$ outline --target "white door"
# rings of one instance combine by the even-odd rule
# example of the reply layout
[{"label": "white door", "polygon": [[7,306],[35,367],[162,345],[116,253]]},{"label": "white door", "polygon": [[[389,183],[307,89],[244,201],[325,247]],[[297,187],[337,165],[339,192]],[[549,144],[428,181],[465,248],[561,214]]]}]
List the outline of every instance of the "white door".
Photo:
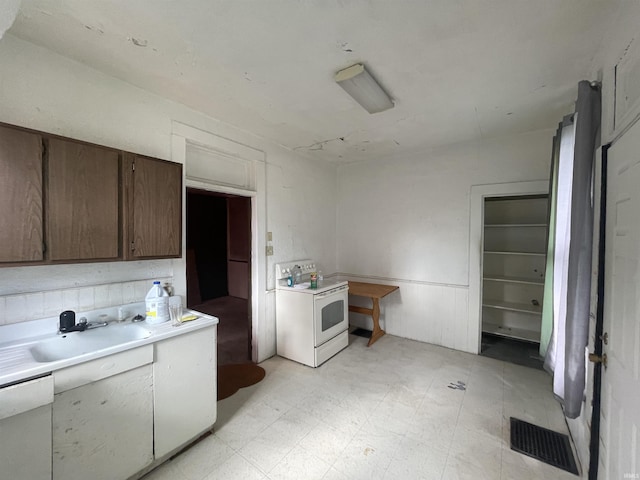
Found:
[{"label": "white door", "polygon": [[603,368],[599,479],[640,479],[640,473],[640,300],[640,121],[612,145],[608,152],[608,178],[606,230],[604,322],[604,332],[608,333],[608,344],[602,346],[607,356],[608,366]]}]

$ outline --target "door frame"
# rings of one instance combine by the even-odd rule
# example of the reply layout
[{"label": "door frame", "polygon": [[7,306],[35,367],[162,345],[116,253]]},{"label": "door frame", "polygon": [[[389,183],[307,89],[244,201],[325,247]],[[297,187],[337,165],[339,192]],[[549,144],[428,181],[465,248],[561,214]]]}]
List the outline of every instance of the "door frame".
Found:
[{"label": "door frame", "polygon": [[[600,191],[598,237],[597,284],[597,294],[594,339],[594,354],[602,357],[603,349],[602,337],[604,324],[605,278],[606,221],[608,163],[607,152],[611,145],[610,143],[601,147],[600,184]],[[588,480],[596,480],[598,475],[599,461],[601,403],[602,363],[595,363],[593,367],[593,380],[592,405],[590,426]]]},{"label": "door frame", "polygon": [[[249,242],[251,250],[253,243],[253,233],[251,230],[254,216],[253,211],[254,197],[246,194],[235,194],[225,193],[210,189],[197,188],[187,185],[185,186],[186,195],[192,194],[204,196],[208,194],[217,198],[221,198],[227,200],[231,197],[249,199],[250,201],[249,208],[251,217],[250,221]],[[255,362],[253,351],[253,331],[252,308],[248,309],[248,319],[247,317],[249,336],[249,342],[247,346],[250,359]],[[248,280],[249,288],[247,301],[249,305],[253,305],[251,284],[252,276],[252,266],[253,252],[249,251],[249,263],[250,269],[248,275]],[[227,204],[227,226],[226,233],[227,239],[226,258],[227,264],[229,261],[229,230],[228,226],[229,224],[228,201]],[[185,216],[185,227],[188,229],[187,221]],[[227,270],[227,283],[229,274]],[[186,264],[185,271],[186,273]]]},{"label": "door frame", "polygon": [[[254,363],[259,363],[270,356],[269,339],[270,330],[268,325],[266,305],[267,301],[266,274],[267,269],[266,246],[266,168],[265,153],[253,147],[174,121],[172,139],[172,160],[186,165],[183,169],[184,180],[183,197],[183,248],[182,257],[174,260],[174,285],[177,294],[186,295],[186,189],[190,188],[251,198],[251,358]],[[224,166],[229,166],[228,170],[212,165],[206,172],[206,176],[190,177],[188,171],[187,148],[191,144],[205,149],[214,155],[219,154]]]},{"label": "door frame", "polygon": [[549,193],[549,180],[530,181],[480,185],[472,185],[470,195],[470,221],[469,244],[469,291],[468,310],[469,346],[476,344],[476,354],[481,353],[482,325],[482,307],[481,303],[484,238],[484,200],[488,197],[518,196],[531,195],[543,195]]}]

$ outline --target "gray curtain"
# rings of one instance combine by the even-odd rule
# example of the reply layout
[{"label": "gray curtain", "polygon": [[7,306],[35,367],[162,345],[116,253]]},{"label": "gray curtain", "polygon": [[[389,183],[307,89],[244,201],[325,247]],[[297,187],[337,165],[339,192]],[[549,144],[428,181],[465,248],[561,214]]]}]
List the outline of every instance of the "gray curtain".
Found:
[{"label": "gray curtain", "polygon": [[581,81],[578,86],[578,98],[576,104],[576,130],[571,211],[570,238],[567,297],[566,337],[565,344],[565,386],[564,405],[565,415],[570,418],[577,418],[580,414],[585,386],[585,349],[588,343],[593,225],[592,187],[595,150],[599,143],[599,137],[601,102],[599,87],[593,86],[587,81]]}]

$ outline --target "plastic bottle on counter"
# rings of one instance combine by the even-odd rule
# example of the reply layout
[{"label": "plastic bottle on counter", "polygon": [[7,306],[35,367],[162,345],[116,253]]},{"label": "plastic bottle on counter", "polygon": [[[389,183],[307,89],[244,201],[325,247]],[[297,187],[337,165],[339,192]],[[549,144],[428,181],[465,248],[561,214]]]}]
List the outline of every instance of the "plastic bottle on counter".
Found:
[{"label": "plastic bottle on counter", "polygon": [[159,281],[154,281],[153,286],[149,291],[145,297],[146,311],[146,322],[152,324],[157,324],[165,322],[169,320],[169,294],[161,285]]}]

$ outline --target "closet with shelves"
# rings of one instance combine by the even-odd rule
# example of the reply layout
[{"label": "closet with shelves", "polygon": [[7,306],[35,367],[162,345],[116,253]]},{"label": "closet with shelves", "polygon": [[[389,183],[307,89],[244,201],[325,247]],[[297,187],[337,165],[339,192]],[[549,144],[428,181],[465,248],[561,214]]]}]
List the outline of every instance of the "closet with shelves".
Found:
[{"label": "closet with shelves", "polygon": [[486,198],[484,204],[484,240],[482,290],[482,329],[483,333],[530,342],[539,342],[540,338],[544,287],[544,275],[546,263],[548,196],[543,195],[512,197],[494,197]]}]

